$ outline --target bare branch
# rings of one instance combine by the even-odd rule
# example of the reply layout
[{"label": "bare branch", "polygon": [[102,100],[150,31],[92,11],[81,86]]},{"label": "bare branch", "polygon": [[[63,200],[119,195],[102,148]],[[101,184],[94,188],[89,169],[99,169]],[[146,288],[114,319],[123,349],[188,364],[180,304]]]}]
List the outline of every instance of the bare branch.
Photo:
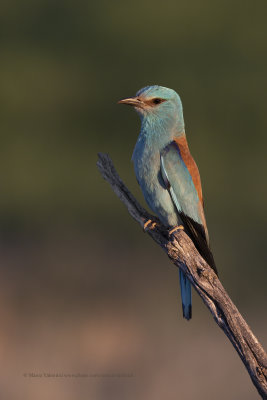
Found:
[{"label": "bare branch", "polygon": [[[210,311],[215,321],[224,332],[231,342],[244,364],[249,374],[254,385],[263,399],[267,399],[267,355],[259,342],[252,332],[250,328],[239,312],[222,285],[216,274],[200,255],[188,235],[183,230],[177,231],[170,239],[166,228],[158,222],[156,229],[146,231],[164,250],[175,265],[182,269],[201,298]],[[109,182],[116,194],[127,208],[131,216],[143,227],[144,222],[152,217],[154,221],[156,218],[148,213],[137,201],[124,184],[115,169],[111,159],[107,154],[100,153],[97,165],[104,179]]]}]

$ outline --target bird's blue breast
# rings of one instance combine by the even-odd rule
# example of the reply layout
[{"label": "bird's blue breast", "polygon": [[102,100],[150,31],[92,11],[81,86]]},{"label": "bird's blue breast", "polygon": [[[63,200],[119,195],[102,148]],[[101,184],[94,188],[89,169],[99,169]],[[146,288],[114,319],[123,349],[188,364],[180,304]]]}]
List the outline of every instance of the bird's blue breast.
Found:
[{"label": "bird's blue breast", "polygon": [[132,159],[134,163],[135,174],[142,191],[145,199],[151,209],[159,217],[163,224],[172,226],[178,224],[178,218],[176,210],[168,191],[165,186],[162,177],[160,167],[160,153],[169,141],[168,136],[164,130],[154,130],[152,135],[151,131],[147,130],[143,127],[140,134],[133,153]]}]

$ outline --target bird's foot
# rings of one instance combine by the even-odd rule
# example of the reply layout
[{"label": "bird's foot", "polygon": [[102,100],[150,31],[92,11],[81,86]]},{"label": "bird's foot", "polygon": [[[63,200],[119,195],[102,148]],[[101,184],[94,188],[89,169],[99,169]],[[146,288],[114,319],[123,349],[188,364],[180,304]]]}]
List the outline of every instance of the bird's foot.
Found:
[{"label": "bird's foot", "polygon": [[150,218],[149,220],[148,220],[144,223],[143,230],[145,233],[149,228],[149,230],[153,230],[156,227],[157,223],[152,221]]},{"label": "bird's foot", "polygon": [[169,230],[169,236],[170,236],[174,233],[179,230],[184,230],[184,227],[181,225],[177,226],[175,226],[175,227]]}]

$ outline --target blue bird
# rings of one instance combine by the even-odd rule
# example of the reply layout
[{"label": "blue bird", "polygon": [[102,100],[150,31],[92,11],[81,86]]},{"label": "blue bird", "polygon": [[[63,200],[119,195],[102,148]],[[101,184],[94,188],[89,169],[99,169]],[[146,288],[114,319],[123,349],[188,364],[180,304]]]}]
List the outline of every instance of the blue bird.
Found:
[{"label": "blue bird", "polygon": [[[170,234],[181,227],[190,237],[201,255],[217,273],[212,253],[209,246],[209,237],[204,213],[201,183],[198,168],[189,150],[185,133],[182,105],[179,95],[171,89],[155,85],[146,87],[138,91],[136,96],[120,100],[119,103],[133,106],[140,116],[141,120],[141,130],[132,157],[136,177],[148,205],[164,225],[168,227]],[[179,270],[183,315],[188,321],[191,317],[192,311],[191,284],[182,271]],[[151,223],[151,230],[155,225],[149,220],[143,225],[146,229]]]}]

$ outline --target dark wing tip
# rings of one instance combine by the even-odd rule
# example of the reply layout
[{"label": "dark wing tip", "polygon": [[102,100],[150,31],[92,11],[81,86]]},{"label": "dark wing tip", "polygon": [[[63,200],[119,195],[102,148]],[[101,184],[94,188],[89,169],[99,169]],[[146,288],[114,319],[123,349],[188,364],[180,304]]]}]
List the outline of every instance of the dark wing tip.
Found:
[{"label": "dark wing tip", "polygon": [[192,240],[200,254],[214,271],[217,275],[219,275],[218,274],[214,258],[210,248],[208,244],[203,225],[202,225],[198,223],[188,216],[183,213],[179,213],[180,216],[183,222],[184,226],[186,232]]}]

